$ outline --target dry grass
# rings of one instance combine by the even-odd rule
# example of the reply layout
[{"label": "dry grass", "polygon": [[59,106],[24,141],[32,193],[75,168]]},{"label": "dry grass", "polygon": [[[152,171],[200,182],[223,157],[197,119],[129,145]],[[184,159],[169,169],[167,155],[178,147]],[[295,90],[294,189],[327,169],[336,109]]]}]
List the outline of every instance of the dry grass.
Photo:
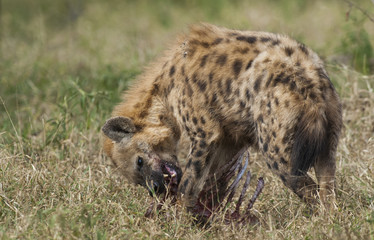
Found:
[{"label": "dry grass", "polygon": [[[374,76],[353,71],[351,49],[341,42],[361,28],[371,37],[369,43],[373,46],[374,24],[364,19],[357,10],[350,13],[358,20],[345,21],[346,4],[336,1],[267,1],[252,3],[245,1],[167,1],[163,2],[147,1],[76,1],[60,0],[51,5],[47,0],[29,1],[16,1],[4,0],[1,13],[0,108],[0,239],[228,239],[374,239]],[[340,94],[344,105],[344,129],[337,155],[337,211],[327,216],[318,215],[309,216],[306,206],[264,168],[259,156],[253,153],[251,168],[254,178],[264,175],[266,186],[253,211],[261,220],[261,226],[237,228],[216,222],[206,228],[195,226],[187,213],[176,206],[170,206],[167,212],[150,219],[145,218],[144,214],[151,200],[145,190],[125,183],[122,177],[113,170],[109,161],[100,150],[100,127],[109,115],[121,92],[149,61],[159,53],[176,33],[186,29],[186,24],[198,21],[206,21],[230,27],[263,30],[286,33],[310,45],[328,60],[328,71]],[[374,9],[370,1],[358,1],[366,10]]]}]

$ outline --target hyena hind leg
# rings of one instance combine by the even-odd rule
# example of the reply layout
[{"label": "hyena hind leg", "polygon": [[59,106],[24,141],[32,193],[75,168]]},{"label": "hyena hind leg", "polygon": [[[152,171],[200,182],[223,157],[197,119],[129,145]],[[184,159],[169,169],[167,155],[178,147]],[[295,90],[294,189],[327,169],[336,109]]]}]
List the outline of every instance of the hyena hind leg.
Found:
[{"label": "hyena hind leg", "polygon": [[304,174],[299,176],[288,174],[281,174],[280,177],[284,184],[290,189],[305,202],[310,205],[312,206],[316,204],[317,204],[318,186],[312,178],[306,173]]},{"label": "hyena hind leg", "polygon": [[335,177],[336,165],[334,157],[328,156],[324,157],[319,157],[314,165],[315,172],[319,187],[319,194],[320,200],[322,204],[326,210],[331,210],[335,205]]},{"label": "hyena hind leg", "polygon": [[321,155],[314,164],[315,174],[317,179],[318,185],[306,172],[298,176],[290,174],[282,173],[284,174],[278,174],[285,185],[289,188],[303,200],[308,204],[312,206],[318,204],[318,197],[323,207],[327,210],[332,210],[335,205],[335,175],[336,165],[335,161],[333,157],[325,156],[321,157]]}]

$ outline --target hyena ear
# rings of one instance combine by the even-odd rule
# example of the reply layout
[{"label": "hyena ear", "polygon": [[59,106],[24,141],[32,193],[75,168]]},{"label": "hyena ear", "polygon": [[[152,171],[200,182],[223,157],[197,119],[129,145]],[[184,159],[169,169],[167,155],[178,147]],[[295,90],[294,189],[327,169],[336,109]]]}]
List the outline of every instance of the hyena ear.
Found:
[{"label": "hyena ear", "polygon": [[131,138],[132,136],[136,131],[135,125],[131,119],[126,117],[114,117],[109,119],[108,119],[102,128],[103,133],[109,138],[116,142],[121,142],[122,139],[127,138]]}]

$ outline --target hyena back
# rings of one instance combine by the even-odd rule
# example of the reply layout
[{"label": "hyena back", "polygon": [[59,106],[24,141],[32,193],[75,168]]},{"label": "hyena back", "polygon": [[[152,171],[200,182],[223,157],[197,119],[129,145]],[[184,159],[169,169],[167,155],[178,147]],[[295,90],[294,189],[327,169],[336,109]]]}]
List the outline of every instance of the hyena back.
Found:
[{"label": "hyena back", "polygon": [[[112,116],[102,128],[105,135],[104,149],[118,167],[130,181],[140,184],[158,192],[165,192],[164,184],[174,184],[175,192],[177,187],[187,207],[193,207],[208,175],[214,172],[228,161],[242,148],[248,146],[261,152],[269,169],[280,178],[283,183],[305,201],[312,203],[316,200],[315,195],[319,194],[321,201],[328,207],[334,199],[335,154],[342,125],[341,106],[339,99],[319,57],[311,50],[302,44],[285,36],[269,33],[231,30],[206,24],[191,27],[189,34],[180,36],[177,44],[146,72],[124,96],[124,101],[114,109]],[[176,158],[178,141],[182,133],[188,136],[190,148],[185,168],[182,175]],[[315,170],[318,186],[306,172],[313,166]]]}]

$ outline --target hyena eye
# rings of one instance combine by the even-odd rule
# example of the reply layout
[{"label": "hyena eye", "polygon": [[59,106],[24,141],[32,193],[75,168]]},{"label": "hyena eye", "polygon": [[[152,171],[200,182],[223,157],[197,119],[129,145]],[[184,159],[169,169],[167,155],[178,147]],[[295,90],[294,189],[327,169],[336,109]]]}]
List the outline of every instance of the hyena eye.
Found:
[{"label": "hyena eye", "polygon": [[143,161],[144,162],[142,157],[138,157],[137,160],[137,164],[140,169],[143,165]]}]

